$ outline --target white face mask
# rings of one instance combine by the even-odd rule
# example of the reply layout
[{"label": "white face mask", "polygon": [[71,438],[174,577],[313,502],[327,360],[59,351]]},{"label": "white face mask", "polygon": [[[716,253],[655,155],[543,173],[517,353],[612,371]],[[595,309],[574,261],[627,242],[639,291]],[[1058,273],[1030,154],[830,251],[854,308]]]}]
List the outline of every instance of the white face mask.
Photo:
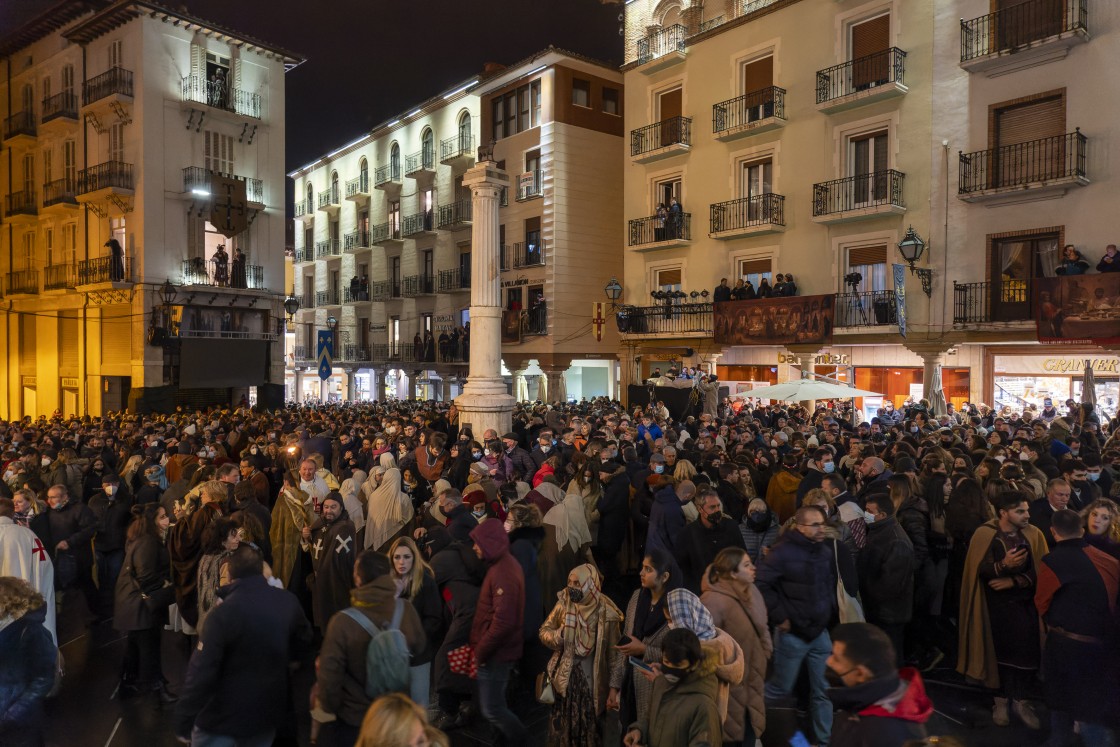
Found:
[{"label": "white face mask", "polygon": [[1030,458],[1026,452],[1020,451],[1019,456],[1020,460],[1023,461],[1028,461],[1031,459]]},{"label": "white face mask", "polygon": [[864,514],[864,519],[866,524],[873,524],[876,520],[876,515],[865,511]]},{"label": "white face mask", "polygon": [[49,457],[42,457],[41,462],[41,466],[45,467],[50,465],[51,461]]}]

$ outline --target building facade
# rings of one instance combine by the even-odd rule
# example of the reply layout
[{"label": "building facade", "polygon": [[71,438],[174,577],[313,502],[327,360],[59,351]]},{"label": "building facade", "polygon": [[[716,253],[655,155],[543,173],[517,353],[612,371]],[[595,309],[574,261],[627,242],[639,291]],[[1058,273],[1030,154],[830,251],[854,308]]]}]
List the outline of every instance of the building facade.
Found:
[{"label": "building facade", "polygon": [[300,61],[295,55],[153,3],[63,3],[1,41],[0,111],[4,124],[0,171],[3,212],[0,247],[5,309],[0,338],[8,362],[0,369],[0,411],[6,417],[105,412],[127,408],[142,411],[253,399],[269,404],[282,402],[283,362],[280,334],[284,264],[284,72]]},{"label": "building facade", "polygon": [[[1099,59],[1117,48],[1115,32],[1087,33],[1084,3],[1073,0],[1032,0],[1009,14],[1000,2],[907,3],[799,0],[711,3],[634,1],[625,8],[628,157],[624,202],[628,227],[622,331],[622,380],[632,383],[677,362],[710,366],[734,391],[787,379],[805,368],[881,393],[899,405],[909,396],[921,397],[939,371],[948,401],[1020,404],[997,383],[1006,367],[1042,368],[1051,355],[1037,345],[1033,280],[1013,261],[1025,252],[1049,252],[1071,240],[1097,260],[1108,242],[1103,163],[1093,164],[1094,148],[1108,149],[1110,106],[1099,106]],[[718,332],[711,297],[722,278],[772,284],[777,273],[792,273],[798,296],[736,305],[738,319],[797,319],[804,306],[803,330],[784,335],[760,323],[748,343]],[[1077,394],[1070,374],[1061,382],[1044,382],[1026,395],[1041,405],[1041,392]],[[1076,356],[1116,360],[1096,334],[1093,342],[1070,350]],[[923,253],[910,264],[899,247],[911,227],[921,240]],[[1057,254],[1050,260],[1020,263],[1038,275],[1055,276]],[[658,204],[681,206],[677,215],[659,219]],[[1062,228],[1076,215],[1079,235],[1067,238]],[[871,398],[859,404],[872,414],[881,401]],[[1024,381],[1011,386],[1023,396]]]},{"label": "building facade", "polygon": [[[300,302],[290,348],[289,394],[295,398],[372,399],[417,397],[448,400],[460,394],[466,376],[469,351],[471,239],[471,194],[462,184],[464,172],[475,163],[480,142],[510,175],[512,184],[502,202],[500,239],[503,300],[503,360],[516,394],[523,399],[593,396],[613,393],[617,334],[608,324],[593,324],[593,302],[604,300],[602,287],[621,272],[621,165],[617,159],[622,133],[621,73],[602,64],[552,48],[510,67],[494,65],[475,78],[460,82],[349,144],[290,174],[296,183],[294,293]],[[334,354],[329,378],[319,377],[319,336],[333,331]],[[573,84],[590,86],[581,104],[573,104]],[[594,257],[590,276],[586,257]]]}]

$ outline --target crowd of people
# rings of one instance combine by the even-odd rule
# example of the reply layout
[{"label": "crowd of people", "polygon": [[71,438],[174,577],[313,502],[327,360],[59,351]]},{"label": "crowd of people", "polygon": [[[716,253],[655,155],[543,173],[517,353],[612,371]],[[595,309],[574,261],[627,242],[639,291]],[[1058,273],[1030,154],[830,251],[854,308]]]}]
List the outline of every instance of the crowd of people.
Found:
[{"label": "crowd of people", "polygon": [[797,286],[792,273],[777,273],[774,277],[774,282],[772,286],[766,276],[761,277],[757,289],[749,277],[742,277],[736,280],[733,287],[729,285],[727,278],[721,278],[720,283],[714,291],[713,302],[764,299],[779,297],[791,297],[797,295]]},{"label": "crowd of people", "polygon": [[[128,637],[115,698],[145,698],[175,711],[175,734],[190,744],[264,745],[293,729],[289,662],[314,657],[316,682],[307,705],[314,744],[382,746],[449,744],[446,734],[476,721],[490,723],[496,744],[524,744],[526,693],[549,706],[548,745],[580,747],[608,744],[613,733],[627,746],[759,745],[774,707],[800,707],[803,743],[838,746],[933,744],[928,724],[934,709],[921,673],[954,666],[991,706],[993,723],[1049,730],[1049,745],[1115,745],[1120,687],[1120,431],[1074,402],[1066,412],[1004,414],[974,407],[934,416],[927,401],[853,425],[840,409],[711,399],[700,414],[677,419],[660,403],[628,410],[615,401],[517,405],[509,432],[460,428],[453,404],[403,401],[289,407],[273,413],[243,408],[0,423],[0,743],[40,745],[46,695],[59,684],[55,607],[86,606],[92,624],[110,624]],[[163,674],[161,639],[187,635],[195,645],[184,680],[172,686]]]}]

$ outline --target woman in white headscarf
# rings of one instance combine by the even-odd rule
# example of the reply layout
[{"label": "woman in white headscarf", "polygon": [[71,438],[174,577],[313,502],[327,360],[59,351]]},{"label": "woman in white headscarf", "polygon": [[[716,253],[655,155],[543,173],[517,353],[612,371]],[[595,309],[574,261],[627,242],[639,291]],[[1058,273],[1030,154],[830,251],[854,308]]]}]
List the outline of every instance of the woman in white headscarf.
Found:
[{"label": "woman in white headscarf", "polygon": [[361,533],[366,522],[365,515],[365,508],[366,496],[362,491],[362,487],[368,476],[363,470],[354,470],[349,478],[342,482],[340,490],[344,507],[350,519],[354,525],[357,536],[362,537]]},{"label": "woman in white headscarf", "polygon": [[390,454],[382,454],[380,465],[371,470],[371,474],[378,484],[370,490],[371,485],[368,480],[363,488],[367,493],[366,519],[364,545],[366,549],[373,548],[383,553],[387,551],[393,540],[405,533],[414,513],[411,499],[401,489],[401,473]]},{"label": "woman in white headscarf", "polygon": [[568,576],[572,570],[582,563],[594,563],[590,549],[592,538],[585,516],[583,498],[574,492],[564,496],[558,486],[551,482],[545,481],[536,489],[556,504],[544,516],[543,524],[546,534],[540,550],[538,565],[540,572],[543,599],[549,604],[566,587]]}]

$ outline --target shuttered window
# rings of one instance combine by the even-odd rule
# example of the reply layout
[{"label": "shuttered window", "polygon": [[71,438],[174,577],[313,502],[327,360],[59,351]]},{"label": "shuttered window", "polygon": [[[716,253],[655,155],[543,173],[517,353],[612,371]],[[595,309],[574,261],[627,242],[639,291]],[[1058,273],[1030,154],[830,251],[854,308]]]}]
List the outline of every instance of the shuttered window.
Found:
[{"label": "shuttered window", "polygon": [[76,311],[61,311],[59,317],[59,353],[60,369],[77,369],[79,362],[79,322]]},{"label": "shuttered window", "polygon": [[1001,147],[1065,134],[1065,105],[1064,96],[1055,96],[1037,101],[997,109],[995,119],[996,129],[994,147]]},{"label": "shuttered window", "polygon": [[866,265],[885,264],[887,255],[887,248],[884,244],[880,246],[874,246],[853,248],[849,250],[849,267],[854,267]]},{"label": "shuttered window", "polygon": [[739,276],[756,275],[760,275],[770,273],[771,269],[771,258],[747,260],[741,261],[739,265]]},{"label": "shuttered window", "polygon": [[851,31],[851,59],[855,60],[889,49],[890,29],[890,15],[886,14],[852,26]]},{"label": "shuttered window", "polygon": [[664,288],[667,286],[680,286],[682,282],[682,270],[678,268],[673,269],[661,270],[657,272],[657,287]]},{"label": "shuttered window", "polygon": [[773,86],[773,57],[769,56],[746,64],[743,69],[743,78],[744,82],[743,93],[746,94],[762,90]]},{"label": "shuttered window", "polygon": [[26,375],[36,375],[37,346],[36,325],[38,317],[32,314],[20,314],[19,319],[19,335],[20,373]]},{"label": "shuttered window", "polygon": [[107,375],[131,375],[131,321],[130,317],[131,307],[125,305],[103,306],[101,325],[101,352],[102,372]]}]

